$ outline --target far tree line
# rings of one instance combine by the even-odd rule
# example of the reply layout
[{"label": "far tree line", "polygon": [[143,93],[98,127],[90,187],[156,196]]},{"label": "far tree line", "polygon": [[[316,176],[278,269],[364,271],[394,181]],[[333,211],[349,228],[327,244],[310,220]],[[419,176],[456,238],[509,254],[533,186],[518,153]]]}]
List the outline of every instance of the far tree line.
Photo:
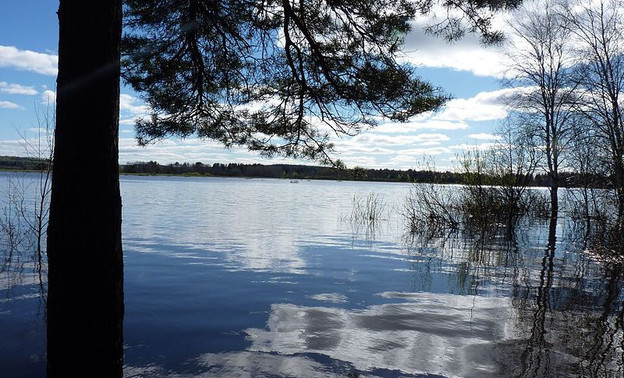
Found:
[{"label": "far tree line", "polygon": [[[470,180],[470,174],[465,172],[441,171],[431,169],[421,170],[409,169],[405,170],[391,169],[372,169],[357,166],[353,168],[338,168],[325,166],[279,164],[264,165],[260,164],[221,163],[205,164],[201,162],[187,163],[160,164],[154,160],[147,162],[134,162],[120,165],[120,174],[176,175],[263,178],[304,179],[328,180],[363,181],[450,184],[467,184]],[[561,172],[561,187],[580,187],[588,179],[575,172]],[[549,176],[545,173],[536,173],[529,176],[527,180],[529,186],[544,187],[549,187]],[[609,188],[610,178],[596,174],[591,177],[592,182],[598,187]],[[492,177],[488,182],[496,183],[496,177]]]},{"label": "far tree line", "polygon": [[[225,177],[266,178],[326,180],[361,181],[449,184],[470,184],[474,173],[468,172],[441,171],[433,169],[373,169],[356,166],[352,168],[338,168],[330,166],[282,164],[266,164],[219,163],[207,164],[200,162],[190,163],[186,162],[180,163],[161,164],[155,161],[146,162],[132,162],[120,165],[120,174],[204,176]],[[569,188],[582,187],[590,180],[596,188],[611,188],[612,178],[599,174],[584,175],[577,172],[560,172],[561,186]],[[48,162],[42,159],[30,157],[0,156],[0,170],[9,171],[39,171],[47,167]],[[547,173],[533,173],[528,176],[525,181],[529,186],[540,187],[549,187],[549,177]],[[493,173],[485,181],[496,184],[498,177]]]}]

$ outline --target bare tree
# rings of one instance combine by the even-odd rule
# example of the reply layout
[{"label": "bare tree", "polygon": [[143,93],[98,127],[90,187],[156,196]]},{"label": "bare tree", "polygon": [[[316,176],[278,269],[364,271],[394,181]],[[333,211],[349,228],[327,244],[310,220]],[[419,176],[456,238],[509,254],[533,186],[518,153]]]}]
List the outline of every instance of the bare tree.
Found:
[{"label": "bare tree", "polygon": [[536,168],[539,162],[538,149],[531,129],[521,127],[507,126],[499,133],[501,138],[492,148],[489,157],[490,174],[496,177],[496,184],[501,197],[508,210],[507,218],[510,225],[518,215],[524,212],[528,206],[526,197],[527,189],[531,182]]},{"label": "bare tree", "polygon": [[605,177],[609,176],[610,169],[608,165],[603,163],[609,161],[609,155],[601,142],[601,137],[589,118],[580,113],[574,119],[578,124],[571,148],[570,168],[575,172],[570,190],[567,191],[571,209],[572,218],[584,220],[586,229],[590,230],[591,220],[606,221],[608,213],[613,212],[608,210],[612,202],[608,200],[612,195],[603,190],[606,184]]},{"label": "bare tree", "polygon": [[465,152],[459,158],[464,181],[464,193],[462,207],[465,213],[465,218],[482,229],[490,228],[494,223],[504,226],[511,233],[520,217],[528,211],[527,189],[532,180],[538,162],[537,149],[530,129],[512,126],[507,126],[499,135],[499,140],[487,148],[482,150],[476,148]]},{"label": "bare tree", "polygon": [[582,91],[582,105],[578,108],[588,119],[593,131],[588,130],[588,134],[594,132],[599,143],[607,153],[610,178],[617,195],[618,217],[624,216],[624,121],[620,96],[624,88],[624,20],[619,1],[582,2],[578,1],[567,6],[565,10],[565,22],[571,33],[580,42],[576,52],[578,60],[576,80]]},{"label": "bare tree", "polygon": [[51,162],[53,147],[54,107],[48,106],[36,106],[35,111],[37,119],[35,136],[25,131],[18,131],[22,137],[23,152],[33,161],[28,168],[34,172],[18,172],[7,173],[6,180],[6,187],[0,189],[1,196],[0,207],[0,254],[4,256],[0,272],[7,272],[11,279],[16,279],[24,273],[25,264],[33,266],[33,273],[38,274],[38,281],[43,300],[45,291],[46,251],[44,246],[46,235],[51,185]]},{"label": "bare tree", "polygon": [[21,136],[24,142],[24,147],[27,155],[36,158],[39,162],[37,168],[38,176],[31,191],[34,195],[34,199],[28,205],[22,204],[19,209],[22,219],[34,237],[35,245],[35,253],[37,265],[37,270],[40,276],[40,282],[42,282],[42,273],[45,250],[44,244],[47,230],[51,190],[52,166],[54,147],[54,136],[53,132],[55,123],[54,107],[48,103],[45,107],[38,108],[36,112],[37,122],[37,135],[35,140],[33,141],[25,135]]},{"label": "bare tree", "polygon": [[564,165],[565,157],[574,134],[571,119],[574,113],[573,106],[575,102],[575,84],[571,76],[573,58],[570,40],[571,31],[566,18],[556,9],[557,5],[547,1],[541,1],[532,7],[526,7],[519,13],[520,18],[511,25],[513,31],[512,46],[509,54],[513,65],[510,70],[512,77],[511,83],[525,87],[515,98],[513,105],[517,111],[524,113],[522,118],[526,127],[533,129],[533,134],[539,141],[542,147],[544,160],[543,167],[548,175],[550,183],[551,216],[557,216],[559,207],[558,198],[558,189],[561,185],[560,172]]}]

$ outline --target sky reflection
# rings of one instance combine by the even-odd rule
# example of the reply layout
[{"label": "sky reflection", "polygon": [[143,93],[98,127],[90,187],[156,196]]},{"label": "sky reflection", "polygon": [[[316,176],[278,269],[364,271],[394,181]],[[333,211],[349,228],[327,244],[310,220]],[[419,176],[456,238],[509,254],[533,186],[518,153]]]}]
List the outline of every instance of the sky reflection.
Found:
[{"label": "sky reflection", "polygon": [[[409,185],[370,183],[316,182],[276,180],[211,179],[210,178],[122,178],[124,194],[124,234],[126,315],[124,324],[126,376],[133,377],[294,377],[343,377],[357,373],[361,377],[505,377],[578,376],[621,377],[624,372],[624,269],[622,265],[594,261],[570,228],[561,222],[552,236],[547,220],[521,226],[511,239],[497,235],[489,239],[461,235],[424,239],[406,238],[397,207],[409,192]],[[0,332],[0,376],[11,367],[45,376],[45,321],[39,285],[30,265],[24,274],[0,275]],[[344,221],[355,195],[365,196],[372,192],[382,193],[388,204],[388,217],[374,230]]]},{"label": "sky reflection", "polygon": [[375,305],[360,310],[326,307],[311,307],[288,304],[273,304],[266,329],[249,329],[245,331],[252,342],[250,350],[291,355],[302,353],[318,353],[327,355],[334,359],[350,362],[357,370],[368,371],[378,368],[397,370],[409,374],[438,374],[446,376],[499,376],[498,368],[491,358],[491,345],[508,339],[509,300],[505,298],[492,298],[416,293],[384,292],[381,296],[388,299],[400,299],[406,302]]},{"label": "sky reflection", "polygon": [[[367,196],[372,187],[366,183],[309,181],[302,180],[296,185],[287,180],[255,179],[251,180],[212,178],[158,178],[167,185],[147,185],[155,179],[127,176],[122,178],[124,201],[132,202],[141,215],[136,217],[137,211],[126,212],[124,216],[124,242],[126,246],[144,252],[163,251],[159,246],[168,245],[190,250],[222,252],[228,269],[235,270],[267,271],[283,273],[303,274],[308,264],[303,257],[302,248],[311,245],[332,245],[354,243],[370,247],[389,248],[387,244],[373,244],[374,236],[393,243],[400,238],[403,228],[389,227],[387,222],[372,230],[340,220],[350,212],[354,195]],[[408,193],[410,185],[378,184],[385,187],[393,201],[389,203],[390,207],[401,202],[403,197],[400,193]],[[183,221],[172,219],[170,209],[183,209]],[[394,212],[392,225],[397,225],[400,214]]]}]

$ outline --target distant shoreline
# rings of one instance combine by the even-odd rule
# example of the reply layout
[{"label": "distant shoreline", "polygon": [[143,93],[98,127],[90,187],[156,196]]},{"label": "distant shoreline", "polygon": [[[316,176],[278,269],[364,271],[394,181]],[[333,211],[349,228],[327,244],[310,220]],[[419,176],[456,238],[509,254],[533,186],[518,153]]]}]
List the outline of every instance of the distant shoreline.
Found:
[{"label": "distant shoreline", "polygon": [[[176,163],[163,165],[154,161],[120,164],[120,175],[156,176],[199,177],[227,177],[250,178],[264,178],[298,180],[330,180],[353,181],[450,184],[466,184],[465,174],[456,172],[445,171],[423,170],[369,169],[361,167],[347,168],[337,168],[325,166],[281,164],[273,164],[267,165],[261,164],[215,163],[211,165],[199,162],[193,163]],[[0,156],[0,172],[38,172],[47,167],[48,161],[43,159],[24,157]],[[532,176],[528,186],[537,187],[549,187],[549,182],[547,174],[537,174]],[[573,174],[562,173],[562,187],[577,187],[578,177]],[[606,188],[606,178],[596,176],[596,187]]]}]

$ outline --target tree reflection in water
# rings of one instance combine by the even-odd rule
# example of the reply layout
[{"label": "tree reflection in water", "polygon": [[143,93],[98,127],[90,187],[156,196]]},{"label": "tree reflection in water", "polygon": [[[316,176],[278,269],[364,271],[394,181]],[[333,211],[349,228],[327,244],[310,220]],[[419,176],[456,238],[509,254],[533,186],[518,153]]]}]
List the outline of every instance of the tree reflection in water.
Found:
[{"label": "tree reflection in water", "polygon": [[550,302],[551,291],[553,283],[553,276],[554,260],[556,248],[556,218],[550,218],[549,225],[548,244],[544,251],[539,278],[539,286],[535,289],[536,293],[529,338],[528,338],[526,347],[522,355],[522,372],[518,376],[550,376],[551,352],[546,338],[547,332],[548,334],[546,321],[549,314],[551,313]]},{"label": "tree reflection in water", "polygon": [[610,374],[622,376],[624,357],[622,353],[624,346],[623,330],[624,308],[622,304],[622,295],[623,273],[621,265],[610,266],[605,266],[604,299],[601,312],[598,318],[587,323],[594,328],[587,340],[589,346],[586,360],[582,365],[582,371],[584,375],[593,376],[606,376]]},{"label": "tree reflection in water", "polygon": [[480,233],[459,231],[444,235],[439,230],[436,238],[427,232],[407,238],[409,253],[420,260],[414,266],[415,290],[431,290],[434,273],[442,271],[451,272],[457,293],[479,296],[511,296],[511,314],[506,326],[514,330],[499,340],[492,340],[495,345],[491,358],[499,363],[497,370],[506,376],[529,377],[564,376],[621,377],[624,373],[624,295],[622,288],[624,277],[624,268],[619,259],[599,259],[600,254],[590,252],[597,245],[612,245],[611,254],[618,244],[603,238],[597,239],[594,230],[587,231],[585,225],[558,218],[547,220],[525,219],[510,230],[507,225]]}]

